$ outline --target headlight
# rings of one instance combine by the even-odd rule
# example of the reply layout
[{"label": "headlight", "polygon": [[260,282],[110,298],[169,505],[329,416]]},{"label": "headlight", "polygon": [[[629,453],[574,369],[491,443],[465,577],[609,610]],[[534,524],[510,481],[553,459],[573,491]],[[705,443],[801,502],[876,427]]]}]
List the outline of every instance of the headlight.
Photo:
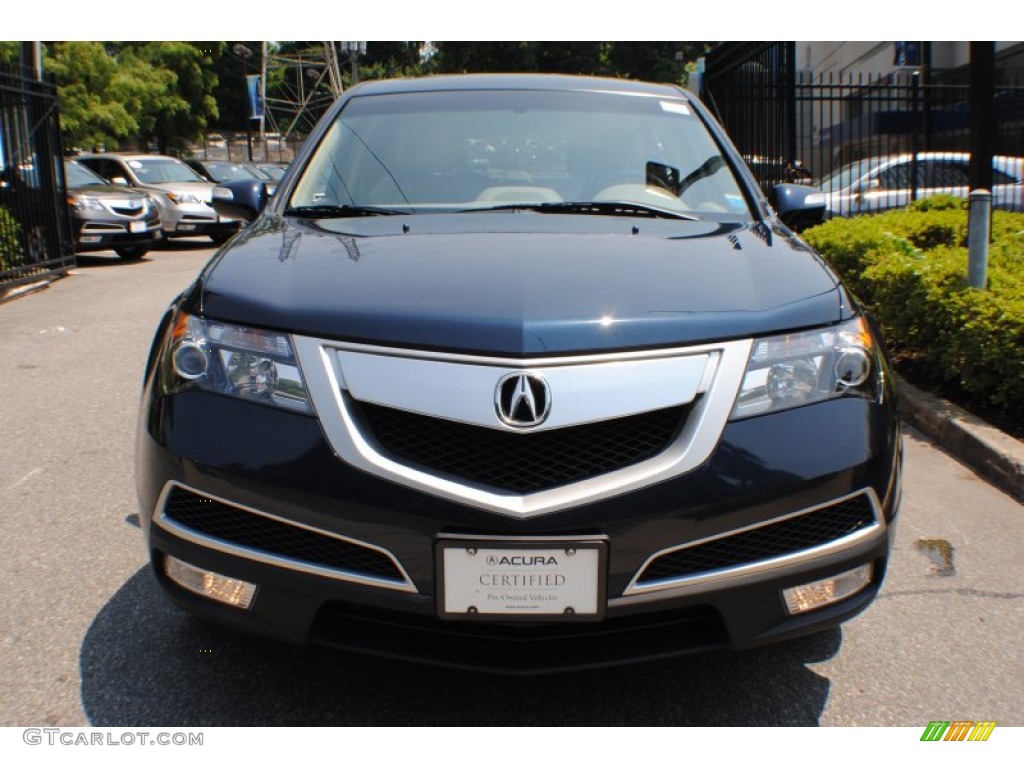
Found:
[{"label": "headlight", "polygon": [[95,210],[102,211],[106,209],[98,199],[86,196],[82,196],[69,195],[66,200],[76,211]]},{"label": "headlight", "polygon": [[312,409],[288,335],[209,320],[179,312],[165,346],[161,370],[164,394],[191,389],[200,389],[269,405],[310,413]]},{"label": "headlight", "polygon": [[879,393],[881,370],[877,347],[863,316],[839,325],[813,331],[782,335],[755,340],[744,378],[731,416],[734,420],[822,401],[846,395],[876,398]]},{"label": "headlight", "polygon": [[193,194],[183,193],[167,192],[166,195],[174,204],[196,204],[205,202],[201,198]]}]

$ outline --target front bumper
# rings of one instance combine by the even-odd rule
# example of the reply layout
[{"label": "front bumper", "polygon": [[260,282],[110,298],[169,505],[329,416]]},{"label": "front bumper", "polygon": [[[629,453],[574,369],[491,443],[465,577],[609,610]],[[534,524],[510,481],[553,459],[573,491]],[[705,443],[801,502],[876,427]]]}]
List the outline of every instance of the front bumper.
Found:
[{"label": "front bumper", "polygon": [[[721,647],[745,648],[821,630],[854,616],[871,602],[884,576],[899,496],[900,450],[898,423],[890,400],[881,405],[851,397],[728,424],[711,458],[689,473],[618,496],[520,520],[394,484],[340,462],[313,418],[202,392],[186,392],[145,402],[139,438],[139,488],[144,528],[158,581],[177,603],[193,612],[238,628],[294,642],[317,642],[381,655],[508,673],[579,669]],[[512,537],[600,537],[607,541],[606,610],[602,621],[571,624],[449,621],[438,618],[435,546],[439,539],[458,535]],[[782,557],[754,557],[741,567],[638,580],[653,556],[696,542],[713,541],[853,497],[868,499],[876,523],[835,546],[799,547]],[[208,531],[166,515],[167,494],[175,488],[259,519],[347,542],[367,552],[383,552],[399,567],[390,574],[367,566],[323,567],[322,557],[258,546],[232,528]],[[223,606],[180,589],[163,575],[163,558],[169,555],[205,569],[258,584],[257,598],[248,612]],[[787,613],[780,591],[864,565],[873,565],[872,583],[844,601],[795,617]]]},{"label": "front bumper", "polygon": [[169,238],[205,235],[231,234],[241,228],[242,221],[220,217],[211,206],[205,203],[166,204],[161,215],[165,237]]},{"label": "front bumper", "polygon": [[155,215],[148,219],[133,219],[117,216],[92,216],[86,217],[72,216],[72,225],[76,252],[85,252],[109,249],[124,246],[136,246],[151,245],[163,238],[160,218]]}]

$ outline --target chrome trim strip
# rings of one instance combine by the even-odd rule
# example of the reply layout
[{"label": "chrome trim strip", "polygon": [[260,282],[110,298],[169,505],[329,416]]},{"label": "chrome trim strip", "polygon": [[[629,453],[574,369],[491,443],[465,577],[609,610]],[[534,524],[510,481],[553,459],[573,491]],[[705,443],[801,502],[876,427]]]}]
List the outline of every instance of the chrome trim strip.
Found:
[{"label": "chrome trim strip", "polygon": [[[782,516],[661,550],[649,556],[639,568],[623,593],[623,597],[683,588],[736,578],[745,575],[805,563],[855,546],[860,543],[884,534],[886,525],[879,501],[874,490],[870,487],[835,499]],[[860,495],[867,496],[875,520],[874,524],[831,542],[788,554],[731,567],[702,572],[698,574],[639,583],[640,576],[653,561],[666,555],[713,541],[727,538],[749,531],[777,524],[796,517],[802,516],[851,499]]]},{"label": "chrome trim strip", "polygon": [[[177,481],[171,480],[166,483],[157,501],[152,521],[167,532],[199,546],[275,566],[336,580],[416,594],[418,591],[408,574],[394,555],[386,549],[356,539],[274,515],[209,493]],[[175,486],[240,510],[312,532],[380,553],[389,559],[403,578],[401,582],[313,564],[308,562],[271,554],[264,551],[232,543],[198,532],[167,517],[165,510],[167,498]]]},{"label": "chrome trim strip", "polygon": [[[446,420],[517,433],[542,431],[608,420],[685,404],[695,400],[708,367],[714,365],[717,352],[648,359],[583,364],[532,366],[524,371],[521,367],[478,365],[338,351],[338,364],[349,394],[353,399]],[[532,427],[510,426],[501,420],[496,408],[496,389],[505,378],[525,373],[540,375],[548,384],[550,409],[542,423]]]},{"label": "chrome trim strip", "polygon": [[[665,350],[605,355],[518,360],[426,353],[413,350],[388,350],[293,335],[293,347],[307,385],[307,390],[329,443],[342,461],[374,475],[446,499],[518,518],[527,518],[614,496],[674,477],[696,468],[711,455],[728,420],[746,367],[753,340],[749,339]],[[547,374],[547,368],[597,362],[609,363],[707,354],[708,363],[701,380],[708,382],[706,392],[696,402],[677,439],[657,456],[632,466],[561,487],[525,495],[498,492],[488,487],[436,476],[395,461],[377,450],[372,439],[361,432],[350,410],[345,379],[339,360],[339,349],[424,359],[468,361],[515,370],[528,369]],[[609,367],[608,376],[616,376],[617,370]],[[483,399],[490,403],[490,391]]]},{"label": "chrome trim strip", "polygon": [[464,363],[521,369],[549,366],[587,365],[596,363],[659,359],[700,354],[725,347],[726,343],[716,343],[683,347],[581,355],[552,356],[535,358],[523,358],[473,355],[464,353],[452,353],[327,340],[318,340],[307,337],[293,336],[294,340],[304,339],[340,351],[350,351],[359,353],[445,362]]}]

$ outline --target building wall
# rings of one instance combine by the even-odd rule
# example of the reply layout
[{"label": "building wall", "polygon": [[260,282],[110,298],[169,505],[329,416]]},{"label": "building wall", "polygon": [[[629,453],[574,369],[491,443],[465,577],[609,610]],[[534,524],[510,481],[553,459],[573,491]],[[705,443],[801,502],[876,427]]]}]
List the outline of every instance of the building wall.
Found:
[{"label": "building wall", "polygon": [[[854,42],[825,41],[821,42],[796,42],[798,67],[801,71],[817,73],[847,73],[869,75],[885,74],[894,71],[894,41],[860,41]],[[954,69],[969,64],[969,43],[965,41],[933,41],[931,45],[933,69]],[[1016,41],[996,41],[996,57],[1021,44]]]}]

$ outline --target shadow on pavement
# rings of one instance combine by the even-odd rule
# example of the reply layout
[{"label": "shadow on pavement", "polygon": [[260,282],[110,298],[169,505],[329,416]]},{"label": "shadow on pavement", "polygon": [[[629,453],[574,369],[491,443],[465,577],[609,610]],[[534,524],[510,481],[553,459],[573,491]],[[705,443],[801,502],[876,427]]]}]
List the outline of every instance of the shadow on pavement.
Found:
[{"label": "shadow on pavement", "polygon": [[184,726],[457,725],[816,726],[829,694],[829,681],[804,666],[834,656],[841,644],[839,629],[789,643],[737,654],[715,653],[592,672],[530,678],[509,678],[438,669],[350,654],[326,648],[289,646],[242,635],[191,619],[163,597],[147,565],[134,575],[108,602],[93,621],[81,649],[82,701],[92,726]]},{"label": "shadow on pavement", "polygon": [[136,265],[148,261],[148,257],[145,256],[139,259],[122,259],[113,251],[102,251],[98,252],[92,252],[85,254],[76,254],[75,258],[76,268],[86,268]]},{"label": "shadow on pavement", "polygon": [[194,236],[196,237],[174,238],[164,239],[154,245],[154,250],[164,251],[181,250],[207,250],[219,247],[215,245],[209,237],[203,236]]}]

